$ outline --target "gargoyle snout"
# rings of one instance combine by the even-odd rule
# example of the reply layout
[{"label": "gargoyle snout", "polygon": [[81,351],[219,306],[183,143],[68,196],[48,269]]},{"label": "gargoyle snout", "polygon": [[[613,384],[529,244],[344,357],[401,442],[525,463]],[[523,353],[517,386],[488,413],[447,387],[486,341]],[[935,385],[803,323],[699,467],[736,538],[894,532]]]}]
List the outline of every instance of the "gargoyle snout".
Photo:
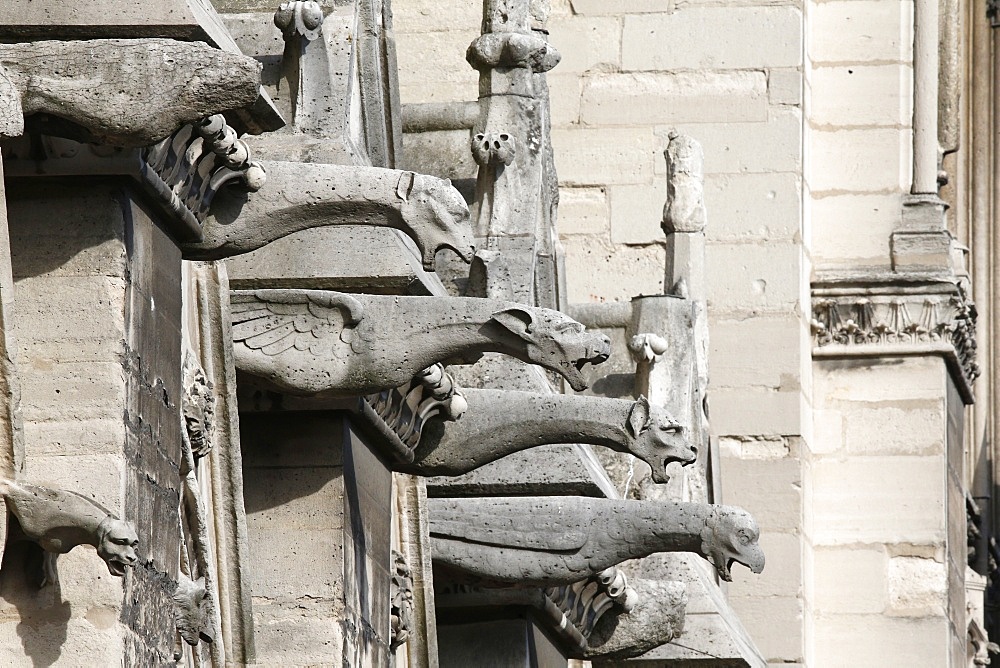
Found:
[{"label": "gargoyle snout", "polygon": [[610,357],[611,349],[611,342],[609,337],[605,335],[600,335],[595,343],[588,352],[588,356],[593,364],[597,364],[602,363]]}]

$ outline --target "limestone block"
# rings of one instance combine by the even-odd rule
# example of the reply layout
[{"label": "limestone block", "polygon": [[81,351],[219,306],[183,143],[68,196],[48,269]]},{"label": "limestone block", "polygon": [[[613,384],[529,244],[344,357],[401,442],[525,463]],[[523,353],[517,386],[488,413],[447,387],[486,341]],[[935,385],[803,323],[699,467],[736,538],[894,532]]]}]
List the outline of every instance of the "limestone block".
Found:
[{"label": "limestone block", "polygon": [[588,77],[584,82],[581,116],[582,123],[589,125],[647,125],[661,123],[713,123],[766,122],[768,113],[765,74],[757,71],[715,72],[700,71],[675,73],[609,73]]},{"label": "limestone block", "polygon": [[342,471],[338,468],[318,467],[257,469],[252,474],[254,484],[246,486],[244,494],[247,517],[256,532],[274,529],[295,529],[308,533],[341,529],[343,521],[342,513],[337,510],[343,506],[343,494]]},{"label": "limestone block", "polygon": [[880,542],[939,543],[944,541],[944,461],[942,456],[873,456],[844,459],[823,458],[812,463],[812,499],[806,498],[805,505],[811,508],[814,520],[813,541],[815,545],[839,545]]},{"label": "limestone block", "polygon": [[731,596],[729,598],[730,604],[763,656],[773,665],[787,666],[790,662],[801,660],[803,653],[803,644],[802,621],[803,616],[802,601],[794,596],[765,597],[765,598]]},{"label": "limestone block", "polygon": [[758,577],[733,569],[733,582],[727,587],[730,601],[741,598],[756,599],[775,597],[797,598],[801,592],[802,555],[801,536],[796,533],[784,533],[765,530],[761,534],[759,542],[768,559],[768,567]]},{"label": "limestone block", "polygon": [[406,169],[422,174],[429,174],[440,178],[455,179],[475,179],[478,168],[469,149],[471,136],[469,130],[445,130],[404,134],[404,158],[406,162]]},{"label": "limestone block", "polygon": [[125,399],[125,377],[120,363],[56,363],[42,362],[45,367],[41,368],[29,362],[21,366],[21,406],[24,421],[73,421],[98,419],[121,420]]},{"label": "limestone block", "polygon": [[560,188],[559,195],[559,205],[557,226],[560,235],[597,234],[607,234],[610,228],[608,195],[605,188],[567,188]]},{"label": "limestone block", "polygon": [[884,611],[888,601],[887,576],[887,557],[884,549],[878,546],[865,547],[853,546],[839,548],[817,548],[813,550],[814,568],[813,576],[814,596],[812,603],[813,609],[822,614],[833,613],[864,613],[879,614]]},{"label": "limestone block", "polygon": [[798,105],[802,104],[803,74],[799,69],[790,69],[774,68],[769,70],[767,78],[768,99],[771,104]]},{"label": "limestone block", "polygon": [[568,298],[570,302],[626,301],[640,294],[663,294],[664,248],[659,245],[643,247],[616,247],[605,241],[596,240],[592,237],[571,237],[563,240],[567,273]]},{"label": "limestone block", "polygon": [[444,28],[465,31],[479,31],[482,20],[482,5],[478,3],[460,2],[450,2],[444,5],[436,0],[405,0],[392,3],[393,21],[397,36],[402,33],[413,33],[438,31]]},{"label": "limestone block", "polygon": [[887,577],[889,601],[889,611],[893,614],[917,616],[944,615],[948,600],[947,574],[945,564],[932,558],[909,556],[895,556],[889,559]]},{"label": "limestone block", "polygon": [[[802,333],[802,324],[794,313],[785,313],[742,319],[715,318],[710,320],[710,331],[709,374],[713,391],[717,388],[736,388],[757,387],[773,389],[793,389],[788,380],[796,377],[802,357],[799,345]],[[768,355],[754,354],[750,351],[768,350]]]},{"label": "limestone block", "polygon": [[29,422],[24,425],[25,439],[25,447],[34,455],[74,455],[85,449],[88,454],[112,454],[120,452],[125,440],[125,425],[119,418],[101,418],[52,422]]},{"label": "limestone block", "polygon": [[943,400],[931,401],[900,400],[901,401],[862,405],[855,408],[847,408],[843,411],[845,451],[849,455],[899,454],[916,455],[929,455],[944,454],[947,420]]},{"label": "limestone block", "polygon": [[730,389],[722,388],[711,392],[712,427],[716,433],[730,435],[782,434],[789,435],[799,434],[802,430],[803,400],[800,390],[786,391],[776,391],[768,389]]},{"label": "limestone block", "polygon": [[791,438],[773,435],[762,435],[760,436],[723,436],[719,438],[719,450],[722,457],[740,460],[774,460],[788,457],[793,451]]},{"label": "limestone block", "polygon": [[[771,108],[767,123],[728,123],[676,124],[676,131],[696,138],[704,148],[706,180],[712,174],[728,173],[799,172],[801,164],[801,111],[797,108],[791,107]],[[657,134],[664,146],[669,128],[657,127]]]},{"label": "limestone block", "polygon": [[552,139],[560,185],[596,185],[634,183],[645,183],[651,181],[654,160],[663,158],[657,154],[652,132],[647,128],[567,129],[553,128]]},{"label": "limestone block", "polygon": [[859,402],[872,402],[912,400],[931,400],[944,398],[947,390],[945,365],[940,359],[932,357],[906,357],[902,358],[879,358],[857,361],[848,365],[819,363],[814,371],[814,392],[817,402],[825,406],[838,407]]},{"label": "limestone block", "polygon": [[818,3],[810,8],[808,25],[810,33],[808,44],[809,56],[814,64],[859,62],[906,62],[912,59],[912,3],[898,0],[835,0],[831,2]]},{"label": "limestone block", "polygon": [[332,610],[329,603],[314,603],[304,600],[293,606],[278,606],[255,598],[253,602],[254,618],[254,640],[257,664],[274,666],[343,665],[343,635],[341,619],[345,616],[342,610]]},{"label": "limestone block", "polygon": [[[258,530],[253,517],[248,514],[254,602],[255,608],[257,599],[261,598],[294,608],[292,601],[299,598],[319,600],[342,596],[343,576],[342,539],[340,531],[318,530],[303,531],[299,528],[285,528],[271,527]],[[302,568],[288,568],[290,562],[301,564]]]},{"label": "limestone block", "polygon": [[816,668],[850,668],[871,665],[872,657],[891,657],[891,662],[885,665],[929,668],[948,665],[948,622],[942,618],[902,618],[879,615],[822,615],[815,620],[814,647]]},{"label": "limestone block", "polygon": [[661,223],[663,215],[663,204],[667,196],[667,184],[665,179],[655,179],[651,185],[615,185],[609,186],[611,241],[617,244],[645,244],[663,242],[665,238]]},{"label": "limestone block", "polygon": [[814,436],[809,441],[810,452],[814,454],[830,454],[842,451],[844,444],[844,414],[839,410],[814,408],[812,415]]},{"label": "limestone block", "polygon": [[908,126],[912,120],[912,68],[899,64],[870,66],[850,64],[814,68],[810,72],[810,122],[818,126],[831,127],[889,127]]},{"label": "limestone block", "polygon": [[552,127],[565,127],[579,123],[581,100],[581,93],[584,79],[577,74],[563,75],[557,67],[546,76],[549,92],[550,118]]},{"label": "limestone block", "polygon": [[548,23],[549,40],[559,51],[562,57],[557,69],[561,74],[576,74],[596,69],[603,70],[617,70],[620,66],[621,19],[617,16],[575,16],[554,18]]},{"label": "limestone block", "polygon": [[901,206],[900,195],[894,194],[837,194],[811,199],[812,241],[812,259],[817,267],[852,266],[859,264],[889,264],[889,237],[898,223]]},{"label": "limestone block", "polygon": [[402,32],[396,34],[397,54],[399,66],[400,97],[401,103],[434,102],[462,102],[476,98],[478,90],[478,73],[469,66],[465,59],[465,54],[469,45],[481,32],[477,29],[410,33]]},{"label": "limestone block", "polygon": [[708,245],[706,266],[713,268],[708,280],[708,308],[716,313],[768,310],[792,310],[799,301],[799,288],[798,281],[801,271],[801,249],[798,244],[773,242],[765,245],[721,243]]},{"label": "limestone block", "polygon": [[[77,454],[66,456],[36,456],[28,450],[25,460],[25,470],[22,480],[37,484],[62,489],[72,490],[103,505],[113,513],[120,514],[123,493],[121,484],[124,466],[121,456],[98,454]],[[144,553],[141,545],[139,551],[141,557]],[[102,571],[107,570],[97,562]]]},{"label": "limestone block", "polygon": [[58,602],[44,614],[40,614],[31,619],[4,621],[0,626],[0,665],[11,666],[53,665],[61,665],[60,658],[71,664],[74,657],[86,657],[87,665],[121,665],[124,654],[124,644],[116,625],[108,625],[106,616],[93,615],[89,618],[72,616],[73,602],[68,598]]},{"label": "limestone block", "polygon": [[570,0],[569,3],[574,14],[587,15],[611,15],[616,16],[627,13],[645,13],[668,12],[673,9],[671,0]]},{"label": "limestone block", "polygon": [[814,130],[809,134],[812,152],[807,181],[814,197],[821,193],[840,194],[847,190],[860,193],[891,192],[908,189],[911,144],[908,131],[890,128],[874,129]]},{"label": "limestone block", "polygon": [[760,526],[769,532],[798,532],[801,519],[801,465],[795,457],[774,460],[743,460],[723,458],[721,463],[722,475],[725,485],[725,501],[745,508],[754,515]]},{"label": "limestone block", "polygon": [[758,174],[712,174],[705,178],[705,198],[709,219],[705,234],[710,241],[777,240],[793,241],[798,238],[801,226],[800,199],[801,195],[801,180],[795,173],[762,173]]},{"label": "limestone block", "polygon": [[[642,15],[625,15],[622,48],[623,70],[712,69],[744,69],[774,67],[795,67],[801,64],[802,38],[802,17],[799,9],[791,6],[770,7],[689,7],[670,14]],[[709,42],[713,48],[705,48]]]}]

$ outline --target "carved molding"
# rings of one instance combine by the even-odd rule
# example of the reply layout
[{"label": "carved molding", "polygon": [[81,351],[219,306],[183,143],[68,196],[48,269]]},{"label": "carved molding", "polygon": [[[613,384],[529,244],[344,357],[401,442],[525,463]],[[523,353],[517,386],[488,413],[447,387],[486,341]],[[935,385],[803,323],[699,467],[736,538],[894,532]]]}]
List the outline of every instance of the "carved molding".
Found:
[{"label": "carved molding", "polygon": [[222,115],[214,115],[194,124],[186,125],[169,137],[142,151],[140,172],[143,179],[166,201],[169,208],[195,230],[200,230],[204,223],[216,193],[226,185],[238,185],[254,193],[265,184],[266,173],[261,163],[251,160],[249,149]]},{"label": "carved molding", "polygon": [[391,635],[389,649],[393,652],[408,641],[410,635],[414,629],[414,583],[411,571],[405,557],[394,549],[392,551],[393,571],[390,583],[390,631]]},{"label": "carved molding", "polygon": [[410,452],[407,461],[413,462],[413,450],[419,444],[423,428],[430,419],[439,416],[448,421],[458,420],[467,409],[467,401],[451,375],[446,372],[441,364],[435,364],[420,372],[407,384],[377,393],[366,395],[364,399],[378,416]]},{"label": "carved molding", "polygon": [[563,614],[567,623],[572,624],[584,638],[588,638],[603,615],[617,607],[619,612],[627,614],[634,608],[638,600],[638,595],[628,583],[627,578],[617,567],[611,567],[590,577],[568,585],[545,588],[544,593]]},{"label": "carved molding", "polygon": [[938,282],[917,286],[870,285],[839,288],[834,285],[814,286],[813,291],[811,328],[814,346],[814,355],[826,357],[843,355],[916,354],[923,352],[951,352],[967,399],[971,400],[971,385],[981,373],[976,359],[977,347],[975,330],[977,315],[976,307],[961,283]]}]

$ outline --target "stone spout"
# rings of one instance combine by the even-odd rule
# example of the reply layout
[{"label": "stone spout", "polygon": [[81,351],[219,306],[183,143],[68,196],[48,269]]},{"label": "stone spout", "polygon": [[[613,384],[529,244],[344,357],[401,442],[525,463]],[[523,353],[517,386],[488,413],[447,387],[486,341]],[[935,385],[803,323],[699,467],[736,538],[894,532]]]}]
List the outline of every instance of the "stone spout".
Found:
[{"label": "stone spout", "polygon": [[759,530],[755,520],[745,511],[737,507],[707,504],[651,501],[634,501],[562,496],[554,497],[429,498],[428,502],[434,563],[459,578],[488,586],[550,586],[573,583],[627,560],[662,552],[694,552],[711,561],[722,579],[731,581],[730,564],[739,562],[759,574],[764,568],[764,555],[758,543]]},{"label": "stone spout", "polygon": [[586,443],[632,454],[650,465],[654,482],[667,482],[666,466],[673,462],[689,464],[695,461],[697,454],[689,439],[689,433],[661,408],[652,405],[643,397],[636,401],[574,395],[546,394],[517,391],[462,389],[468,410],[461,420],[450,422],[433,420],[423,430],[412,464],[396,469],[419,475],[459,475],[521,450],[549,444]]},{"label": "stone spout", "polygon": [[485,352],[502,353],[561,374],[577,390],[587,387],[582,371],[584,365],[605,362],[611,350],[607,336],[586,331],[584,326],[559,312],[500,300],[460,297],[352,295],[326,291],[300,290],[232,291],[231,295],[234,353],[237,369],[262,377],[289,393],[334,396],[367,395],[406,384],[421,371],[437,363],[473,363]]},{"label": "stone spout", "polygon": [[249,252],[287,235],[310,228],[334,225],[360,225],[395,228],[402,231],[417,244],[425,270],[433,270],[435,254],[442,248],[452,249],[470,263],[474,249],[468,206],[449,181],[408,171],[371,167],[272,161],[260,161],[268,179],[256,193],[222,191],[215,198],[203,228],[203,237],[200,241],[182,244],[185,259],[218,259]]},{"label": "stone spout", "polygon": [[261,65],[251,58],[222,51],[203,44],[165,39],[105,39],[0,44],[0,137],[21,135],[24,117],[37,116],[38,126],[44,133],[82,141],[120,146],[137,147],[154,144],[185,124],[195,122],[207,116],[252,105],[259,97]]}]

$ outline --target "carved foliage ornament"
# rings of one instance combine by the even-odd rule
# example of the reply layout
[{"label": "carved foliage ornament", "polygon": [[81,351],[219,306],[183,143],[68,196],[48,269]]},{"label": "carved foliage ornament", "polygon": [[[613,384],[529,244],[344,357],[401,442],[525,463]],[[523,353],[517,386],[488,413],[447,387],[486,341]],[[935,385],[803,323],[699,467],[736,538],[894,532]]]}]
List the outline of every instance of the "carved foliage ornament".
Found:
[{"label": "carved foliage ornament", "polygon": [[408,564],[404,556],[397,551],[392,550],[393,572],[390,582],[390,651],[394,651],[401,646],[406,643],[413,629],[413,591],[414,585],[412,575]]},{"label": "carved foliage ornament", "polygon": [[630,613],[638,601],[638,595],[628,583],[626,576],[616,567],[610,567],[589,578],[568,585],[546,588],[543,592],[563,613],[567,622],[571,623],[587,639],[602,616],[617,606],[622,613]]}]

